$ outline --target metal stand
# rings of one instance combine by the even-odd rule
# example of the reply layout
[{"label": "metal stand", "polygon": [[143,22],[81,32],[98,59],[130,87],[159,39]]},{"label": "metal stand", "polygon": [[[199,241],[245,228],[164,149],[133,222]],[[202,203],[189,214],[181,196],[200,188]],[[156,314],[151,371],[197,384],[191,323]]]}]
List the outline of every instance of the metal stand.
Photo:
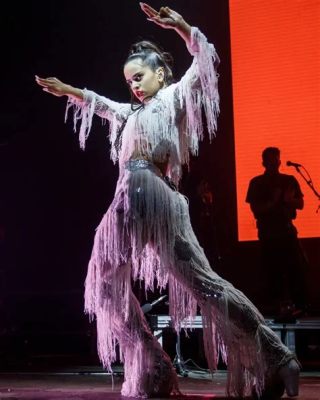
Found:
[{"label": "metal stand", "polygon": [[184,377],[188,377],[189,373],[185,366],[185,363],[181,354],[181,338],[180,333],[177,333],[176,346],[176,355],[173,362],[174,367],[175,367],[178,374]]},{"label": "metal stand", "polygon": [[[312,179],[310,175],[306,169],[303,165],[298,166],[297,164],[295,167],[296,170],[305,181],[310,188],[318,199],[320,202],[320,195],[316,189],[315,188]],[[308,176],[303,175],[305,174],[301,172],[300,167],[302,167],[307,175]],[[316,212],[317,213],[318,213],[320,208],[320,204],[319,204],[317,209]]]}]

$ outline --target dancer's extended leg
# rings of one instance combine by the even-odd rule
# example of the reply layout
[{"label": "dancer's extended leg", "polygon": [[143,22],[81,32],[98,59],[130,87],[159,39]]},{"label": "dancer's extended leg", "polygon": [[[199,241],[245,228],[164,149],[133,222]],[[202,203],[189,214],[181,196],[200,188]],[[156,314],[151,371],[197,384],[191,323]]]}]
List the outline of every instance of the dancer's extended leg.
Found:
[{"label": "dancer's extended leg", "polygon": [[[117,358],[116,348],[119,344],[120,359],[124,364],[125,380],[122,389],[122,395],[130,397],[168,396],[172,391],[178,390],[177,377],[169,357],[163,350],[149,328],[142,311],[140,305],[132,291],[131,282],[132,276],[130,254],[130,242],[123,225],[123,215],[121,206],[115,200],[98,227],[95,238],[95,242],[86,280],[86,291],[85,296],[87,312],[97,319],[97,329],[98,353],[104,367],[111,371],[111,365]],[[113,228],[113,236],[107,231]],[[113,259],[114,263],[110,264],[109,258]],[[109,255],[112,249],[114,254]],[[114,243],[109,242],[114,239]]]},{"label": "dancer's extended leg", "polygon": [[[269,383],[280,378],[286,387],[289,396],[297,395],[298,389],[297,385],[299,368],[294,356],[273,331],[266,325],[263,317],[256,308],[245,295],[215,273],[211,268],[192,230],[186,205],[185,200],[181,199],[180,212],[181,220],[180,231],[175,240],[175,261],[171,267],[171,277],[169,281],[172,304],[171,313],[176,323],[181,321],[181,313],[175,311],[182,299],[188,299],[185,293],[187,292],[191,302],[195,300],[200,307],[203,319],[205,352],[210,368],[214,369],[217,364],[219,351],[228,366],[228,391],[230,395],[242,396],[254,388],[260,395]],[[194,304],[190,304],[190,308],[194,308]],[[189,308],[185,304],[183,308]]]}]

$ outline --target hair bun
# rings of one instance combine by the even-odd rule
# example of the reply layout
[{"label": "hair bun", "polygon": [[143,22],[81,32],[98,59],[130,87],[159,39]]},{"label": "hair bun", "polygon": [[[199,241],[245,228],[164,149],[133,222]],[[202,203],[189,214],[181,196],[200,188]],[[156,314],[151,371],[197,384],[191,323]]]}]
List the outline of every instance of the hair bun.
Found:
[{"label": "hair bun", "polygon": [[159,54],[161,53],[161,52],[160,48],[151,42],[144,40],[145,41],[140,41],[135,43],[131,45],[131,47],[129,51],[129,55],[131,55],[137,53],[145,52],[146,51],[155,52]]},{"label": "hair bun", "polygon": [[168,52],[163,52],[161,55],[165,62],[172,67],[174,62],[172,55]]},{"label": "hair bun", "polygon": [[150,41],[144,40],[135,43],[131,45],[129,52],[129,56],[135,54],[149,52],[153,52],[157,53],[164,62],[171,66],[173,65],[173,58],[170,53],[166,52],[164,52],[161,48],[161,47]]}]

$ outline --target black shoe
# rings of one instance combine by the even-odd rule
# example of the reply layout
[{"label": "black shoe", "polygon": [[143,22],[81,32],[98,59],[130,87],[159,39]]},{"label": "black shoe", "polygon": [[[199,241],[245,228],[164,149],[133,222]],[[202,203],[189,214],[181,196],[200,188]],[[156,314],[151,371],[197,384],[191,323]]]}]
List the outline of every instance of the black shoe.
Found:
[{"label": "black shoe", "polygon": [[300,367],[298,363],[295,359],[292,359],[285,365],[280,368],[278,372],[278,376],[284,384],[286,392],[289,397],[293,397],[298,396],[299,390],[299,379]]},{"label": "black shoe", "polygon": [[266,383],[266,385],[260,396],[256,392],[255,388],[253,389],[252,396],[254,400],[276,400],[280,399],[283,395],[285,390],[285,386],[283,382],[279,379],[277,378],[272,382]]},{"label": "black shoe", "polygon": [[295,359],[291,359],[287,364],[281,367],[278,371],[276,375],[266,381],[263,391],[259,397],[254,387],[252,394],[253,400],[276,400],[281,399],[285,390],[288,397],[294,397],[298,396],[299,392],[299,379],[300,367],[298,363]]}]

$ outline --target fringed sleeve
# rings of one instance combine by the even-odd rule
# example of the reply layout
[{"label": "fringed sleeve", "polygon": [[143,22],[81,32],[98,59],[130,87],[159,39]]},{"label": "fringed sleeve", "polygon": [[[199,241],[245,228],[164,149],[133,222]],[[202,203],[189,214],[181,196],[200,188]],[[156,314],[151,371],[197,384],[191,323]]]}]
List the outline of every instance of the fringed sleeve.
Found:
[{"label": "fringed sleeve", "polygon": [[[111,145],[115,142],[119,127],[125,122],[130,112],[131,107],[130,104],[124,103],[119,103],[99,95],[92,91],[84,89],[83,92],[83,100],[78,100],[68,96],[68,99],[65,116],[65,121],[67,120],[69,108],[73,106],[73,113],[74,131],[77,132],[77,124],[80,119],[79,140],[81,149],[85,149],[85,143],[91,129],[93,115],[96,114],[105,120],[105,119],[109,120],[110,126],[109,130],[110,132],[110,139]],[[115,154],[113,154],[113,146],[112,146],[111,157],[114,161]]]},{"label": "fringed sleeve", "polygon": [[211,140],[215,134],[217,127],[217,119],[219,111],[218,75],[216,70],[220,61],[215,49],[213,45],[207,41],[206,37],[202,34],[198,28],[192,27],[191,32],[191,42],[188,46],[188,50],[194,57],[192,65],[177,84],[175,90],[176,106],[185,112],[186,118],[186,132],[189,139],[189,149],[192,154],[197,154],[199,142],[203,137],[202,106],[206,116],[209,139]]}]

